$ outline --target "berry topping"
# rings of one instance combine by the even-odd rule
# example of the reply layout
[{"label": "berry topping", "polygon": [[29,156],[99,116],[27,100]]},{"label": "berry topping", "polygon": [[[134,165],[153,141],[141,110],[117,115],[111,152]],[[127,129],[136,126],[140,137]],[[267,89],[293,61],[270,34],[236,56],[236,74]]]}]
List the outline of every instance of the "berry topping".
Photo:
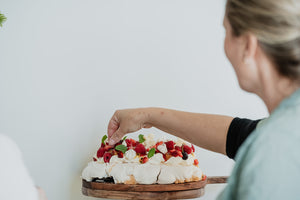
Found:
[{"label": "berry topping", "polygon": [[187,154],[191,154],[192,152],[192,148],[186,145],[183,145],[183,151],[187,153]]},{"label": "berry topping", "polygon": [[187,160],[188,159],[188,155],[185,151],[182,153],[183,157],[182,158],[183,160]]},{"label": "berry topping", "polygon": [[181,151],[177,150],[173,149],[175,150],[170,150],[170,154],[174,157],[180,156],[178,157],[183,157],[183,155]]},{"label": "berry topping", "polygon": [[194,153],[195,151],[195,149],[193,144],[192,143],[191,147],[193,151]]},{"label": "berry topping", "polygon": [[165,142],[168,152],[169,151],[174,149],[174,144],[176,144],[172,141],[169,141]]},{"label": "berry topping", "polygon": [[129,138],[131,139],[126,139],[125,141],[127,145],[128,148],[131,148],[136,146],[137,145],[137,141],[134,141],[136,140]]},{"label": "berry topping", "polygon": [[109,162],[112,156],[112,154],[107,152],[103,155],[104,162],[107,163]]},{"label": "berry topping", "polygon": [[199,162],[196,158],[194,161],[194,165],[198,166],[197,165],[199,164]]},{"label": "berry topping", "polygon": [[181,147],[177,146],[175,146],[175,150],[177,150],[181,151]]},{"label": "berry topping", "polygon": [[136,153],[142,156],[145,155],[146,155],[146,149],[144,145],[142,144],[138,144],[135,148]]},{"label": "berry topping", "polygon": [[118,158],[123,158],[124,156],[123,152],[121,151],[117,151]]},{"label": "berry topping", "polygon": [[141,157],[140,159],[140,163],[143,164],[147,162],[148,161],[148,157]]},{"label": "berry topping", "polygon": [[98,158],[103,157],[103,156],[105,152],[105,151],[104,147],[103,147],[99,148],[99,150],[97,152],[97,156]]}]

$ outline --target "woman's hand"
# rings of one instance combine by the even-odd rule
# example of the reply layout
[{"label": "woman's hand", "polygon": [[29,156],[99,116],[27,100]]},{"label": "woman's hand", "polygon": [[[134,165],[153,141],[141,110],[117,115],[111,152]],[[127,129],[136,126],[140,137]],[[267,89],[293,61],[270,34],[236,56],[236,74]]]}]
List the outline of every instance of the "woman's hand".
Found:
[{"label": "woman's hand", "polygon": [[152,125],[146,123],[150,115],[147,111],[147,108],[140,108],[138,109],[133,109],[117,110],[112,117],[109,123],[108,128],[108,140],[110,145],[114,145],[116,143],[121,140],[121,139],[125,134],[134,132],[139,130],[143,128],[150,128],[151,126]]}]

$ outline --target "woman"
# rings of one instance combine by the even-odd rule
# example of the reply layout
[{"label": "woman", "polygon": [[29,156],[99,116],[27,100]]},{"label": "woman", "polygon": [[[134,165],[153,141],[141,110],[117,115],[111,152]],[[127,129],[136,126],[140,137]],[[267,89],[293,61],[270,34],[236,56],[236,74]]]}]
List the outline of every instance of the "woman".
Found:
[{"label": "woman", "polygon": [[[240,86],[243,90],[257,94],[264,102],[268,109],[270,116],[258,123],[257,127],[240,147],[235,157],[236,163],[226,188],[218,198],[223,199],[298,199],[300,195],[297,183],[300,177],[300,157],[298,153],[300,149],[300,92],[299,88],[300,78],[300,0],[228,0],[226,6],[226,13],[224,19],[224,26],[226,30],[226,34],[224,46],[226,55],[231,63],[236,73]],[[234,123],[233,118],[224,116],[190,113],[158,108],[140,108],[142,109],[121,110],[115,112],[108,126],[108,132],[110,143],[115,143],[125,134],[136,131],[142,128],[155,127],[189,141],[201,147],[217,152],[225,154],[232,144],[227,141],[230,137],[230,133]]]}]

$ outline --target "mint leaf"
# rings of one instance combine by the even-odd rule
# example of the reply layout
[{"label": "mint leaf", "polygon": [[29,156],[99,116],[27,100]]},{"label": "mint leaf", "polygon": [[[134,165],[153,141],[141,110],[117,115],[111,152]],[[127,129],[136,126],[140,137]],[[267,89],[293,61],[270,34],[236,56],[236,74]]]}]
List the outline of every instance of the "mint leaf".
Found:
[{"label": "mint leaf", "polygon": [[143,143],[145,141],[144,137],[145,136],[141,134],[137,137],[139,137],[139,143]]},{"label": "mint leaf", "polygon": [[125,141],[127,137],[128,136],[124,136],[122,140]]},{"label": "mint leaf", "polygon": [[0,27],[2,27],[2,25],[6,20],[7,19],[4,15],[0,13]]},{"label": "mint leaf", "polygon": [[102,138],[102,142],[105,146],[105,140],[107,139],[107,135],[104,135]]},{"label": "mint leaf", "polygon": [[124,154],[127,150],[127,147],[124,145],[117,145],[115,148],[115,149],[123,152]]},{"label": "mint leaf", "polygon": [[156,149],[155,148],[151,148],[150,151],[149,151],[147,156],[149,157],[147,158],[152,158],[150,157],[154,156]]}]

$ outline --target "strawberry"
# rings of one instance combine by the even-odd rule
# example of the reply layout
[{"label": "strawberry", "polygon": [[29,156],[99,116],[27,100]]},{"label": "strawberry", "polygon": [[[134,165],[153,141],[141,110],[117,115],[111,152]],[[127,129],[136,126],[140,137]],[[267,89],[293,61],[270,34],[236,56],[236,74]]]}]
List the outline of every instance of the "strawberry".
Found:
[{"label": "strawberry", "polygon": [[105,163],[108,163],[110,160],[112,156],[112,154],[107,152],[103,155],[104,159],[103,157]]},{"label": "strawberry", "polygon": [[165,143],[168,151],[174,149],[174,144],[176,144],[172,141],[169,141],[165,142]]},{"label": "strawberry", "polygon": [[98,149],[100,150],[97,151],[97,156],[98,158],[103,157],[104,153],[105,153],[105,149],[102,147]]},{"label": "strawberry", "polygon": [[163,144],[163,141],[159,141],[161,142],[157,142],[155,146],[155,148],[158,146]]},{"label": "strawberry", "polygon": [[195,151],[195,149],[193,144],[192,143],[191,147],[193,151],[194,153]]},{"label": "strawberry", "polygon": [[146,155],[146,149],[144,145],[142,144],[138,144],[135,148],[136,153],[142,155],[140,156]]},{"label": "strawberry", "polygon": [[191,154],[193,150],[192,149],[192,148],[187,145],[183,145],[183,151],[187,153],[187,154]]},{"label": "strawberry", "polygon": [[140,159],[140,163],[143,164],[147,162],[148,161],[148,157],[141,157]]},{"label": "strawberry", "polygon": [[103,143],[101,143],[101,147],[104,147],[106,145]]},{"label": "strawberry", "polygon": [[175,146],[175,150],[177,150],[181,151],[181,147],[177,146]]},{"label": "strawberry", "polygon": [[128,148],[133,147],[135,147],[137,145],[137,141],[134,141],[136,140],[129,138],[131,139],[126,139],[125,141],[127,145]]},{"label": "strawberry", "polygon": [[178,157],[183,157],[182,152],[178,150],[173,149],[175,150],[170,150],[170,154],[174,157],[180,156]]},{"label": "strawberry", "polygon": [[123,152],[121,151],[117,151],[118,158],[123,158],[124,156]]},{"label": "strawberry", "polygon": [[197,165],[199,164],[199,162],[196,158],[194,161],[194,165],[198,166]]},{"label": "strawberry", "polygon": [[93,157],[93,161],[97,161],[97,158]]}]

